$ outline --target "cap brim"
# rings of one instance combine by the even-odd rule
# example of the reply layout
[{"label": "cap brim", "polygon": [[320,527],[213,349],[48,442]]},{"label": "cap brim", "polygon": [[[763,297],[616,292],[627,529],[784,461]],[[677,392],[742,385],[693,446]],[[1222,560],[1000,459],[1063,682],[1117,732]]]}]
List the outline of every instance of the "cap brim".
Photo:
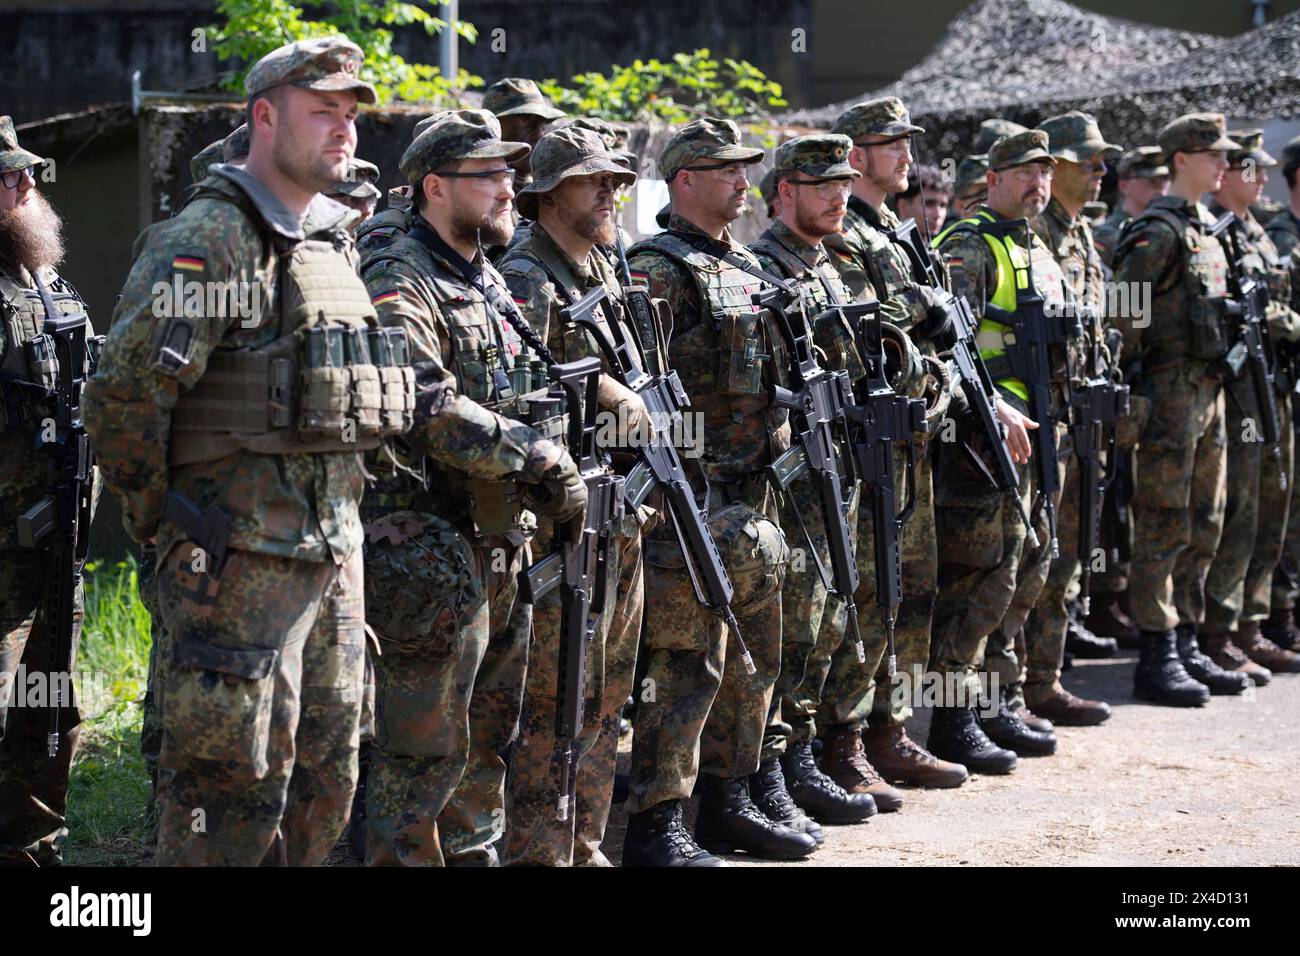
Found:
[{"label": "cap brim", "polygon": [[535,116],[544,120],[551,121],[566,117],[568,115],[563,111],[549,106],[528,104],[524,104],[498,112],[493,111],[498,118],[513,116]]},{"label": "cap brim", "polygon": [[1122,178],[1157,178],[1163,176],[1169,176],[1170,172],[1167,166],[1162,165],[1155,167],[1141,167],[1126,172]]},{"label": "cap brim", "polygon": [[860,178],[862,174],[846,163],[828,167],[824,170],[816,174],[795,169],[789,171],[796,172],[818,181],[826,181],[842,179],[853,179]]},{"label": "cap brim", "polygon": [[1028,164],[1034,162],[1046,162],[1056,166],[1057,159],[1044,150],[1035,149],[1006,161],[995,167],[989,167],[996,172],[1001,172],[1014,167]]},{"label": "cap brim", "polygon": [[458,160],[466,159],[502,158],[510,165],[528,156],[532,148],[527,144],[518,142],[494,140],[484,143],[454,158]]},{"label": "cap brim", "polygon": [[1219,149],[1240,151],[1244,148],[1239,144],[1225,136],[1221,136],[1219,140],[1209,146],[1201,147],[1204,150],[1214,150]]},{"label": "cap brim", "polygon": [[760,162],[764,158],[765,152],[761,149],[736,145],[723,147],[715,152],[702,156],[697,157],[693,162],[702,160],[706,162],[739,162],[750,165]]},{"label": "cap brim", "polygon": [[1076,163],[1084,163],[1097,154],[1103,154],[1105,158],[1110,159],[1122,154],[1122,148],[1101,140],[1090,140],[1078,144],[1051,149],[1052,157]]},{"label": "cap brim", "polygon": [[516,200],[516,207],[520,214],[529,219],[536,220],[537,210],[537,197],[554,189],[566,179],[576,176],[611,173],[618,177],[620,186],[629,186],[635,183],[637,175],[619,163],[602,157],[595,156],[575,164],[544,180],[535,180],[519,191]]},{"label": "cap brim", "polygon": [[1251,159],[1257,167],[1274,167],[1278,165],[1278,161],[1263,149],[1259,149],[1247,154],[1243,159]]},{"label": "cap brim", "polygon": [[369,182],[364,180],[356,181],[342,181],[334,184],[325,192],[332,195],[344,195],[356,198],[377,199],[382,195],[379,189]]},{"label": "cap brim", "polygon": [[356,93],[358,101],[371,105],[377,103],[377,96],[373,86],[357,78],[346,74],[340,73],[334,75],[299,81],[295,81],[291,84],[302,88],[324,92],[352,91]]},{"label": "cap brim", "polygon": [[30,168],[32,166],[46,164],[45,159],[21,148],[0,153],[0,171],[9,172]]}]

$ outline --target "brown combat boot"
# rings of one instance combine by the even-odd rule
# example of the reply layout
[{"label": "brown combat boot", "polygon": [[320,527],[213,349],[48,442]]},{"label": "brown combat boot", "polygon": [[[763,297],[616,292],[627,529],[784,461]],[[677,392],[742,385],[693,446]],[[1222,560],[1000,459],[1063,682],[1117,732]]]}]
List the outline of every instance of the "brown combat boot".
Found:
[{"label": "brown combat boot", "polygon": [[883,779],[866,757],[861,732],[851,724],[832,725],[823,738],[824,747],[820,769],[848,793],[871,793],[880,812],[892,812],[901,808],[903,801],[902,794]]},{"label": "brown combat boot", "polygon": [[1079,698],[1058,685],[1047,687],[1043,695],[1033,698],[1032,707],[1034,713],[1051,721],[1054,725],[1067,726],[1092,726],[1102,723],[1111,716],[1111,707],[1105,702]]},{"label": "brown combat boot", "polygon": [[1032,730],[1042,733],[1051,733],[1055,730],[1051,721],[1031,711],[1023,702],[1013,701],[1008,704],[1012,712],[1017,715],[1024,724]]},{"label": "brown combat boot", "polygon": [[1241,650],[1255,663],[1272,671],[1288,673],[1300,673],[1300,654],[1283,649],[1262,635],[1258,621],[1241,621],[1237,643]]},{"label": "brown combat boot", "polygon": [[1259,688],[1265,686],[1270,682],[1272,675],[1271,671],[1253,661],[1234,643],[1230,634],[1204,632],[1198,634],[1198,642],[1203,652],[1220,667],[1228,671],[1235,671],[1247,674]]},{"label": "brown combat boot", "polygon": [[863,730],[862,737],[866,757],[884,778],[922,787],[943,789],[958,787],[968,779],[967,769],[962,765],[938,759],[910,738],[902,725],[893,727],[868,727]]},{"label": "brown combat boot", "polygon": [[1260,627],[1264,637],[1270,640],[1283,650],[1295,652],[1300,650],[1300,627],[1297,626],[1293,608],[1280,608],[1272,610],[1269,617]]}]

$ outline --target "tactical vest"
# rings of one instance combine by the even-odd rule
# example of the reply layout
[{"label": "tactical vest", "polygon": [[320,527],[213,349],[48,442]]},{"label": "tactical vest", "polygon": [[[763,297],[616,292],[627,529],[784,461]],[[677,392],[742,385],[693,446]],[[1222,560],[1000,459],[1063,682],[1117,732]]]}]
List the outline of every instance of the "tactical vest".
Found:
[{"label": "tactical vest", "polygon": [[693,405],[703,410],[720,399],[731,411],[726,395],[760,395],[766,393],[769,385],[778,383],[778,369],[784,368],[785,343],[770,339],[765,320],[765,311],[753,303],[752,296],[763,288],[758,279],[742,270],[695,248],[673,233],[665,232],[650,237],[636,244],[628,253],[634,255],[643,249],[653,249],[682,264],[692,277],[701,303],[710,311],[709,321],[675,336],[675,345],[680,352],[716,350],[719,357],[712,387],[697,399],[692,391]]},{"label": "tactical vest", "polygon": [[[563,444],[566,417],[544,402],[547,378],[544,362],[531,356],[517,332],[490,309],[482,294],[436,262],[432,254],[415,238],[408,236],[367,256],[362,269],[368,273],[378,262],[399,261],[417,268],[446,324],[450,348],[444,364],[456,380],[458,393],[488,410],[529,424],[546,437]],[[367,496],[367,515],[412,507],[419,511],[431,507],[425,493],[436,491],[440,502],[436,512],[448,518],[463,514],[479,537],[521,530],[525,510],[517,481],[476,478],[433,459],[416,457],[411,470],[425,473],[423,487],[403,477],[382,486],[378,494]],[[506,295],[504,284],[495,270],[485,267],[484,281],[496,282]]]},{"label": "tactical vest", "polygon": [[1154,203],[1125,226],[1116,245],[1115,262],[1121,261],[1130,245],[1139,241],[1141,226],[1159,221],[1181,238],[1182,258],[1153,283],[1153,297],[1170,293],[1181,285],[1188,300],[1188,307],[1177,315],[1186,321],[1155,321],[1153,315],[1142,337],[1147,352],[1143,369],[1150,371],[1163,365],[1188,360],[1215,362],[1226,356],[1233,342],[1225,306],[1228,293],[1228,262],[1220,243],[1208,233],[1208,227],[1198,219],[1188,219],[1173,209]]},{"label": "tactical vest", "polygon": [[[6,431],[25,427],[52,414],[52,410],[39,398],[37,390],[20,383],[32,383],[41,388],[54,388],[57,374],[57,359],[40,345],[46,318],[44,305],[37,290],[23,285],[6,272],[0,272],[0,318],[3,322],[0,358],[0,389],[3,395],[3,426]],[[47,289],[56,309],[64,315],[85,315],[85,303],[67,281],[55,275],[47,284]],[[87,336],[89,342],[91,331],[88,327]]]},{"label": "tactical vest", "polygon": [[[265,310],[274,319],[262,321],[267,341],[254,348],[218,348],[210,354],[205,372],[193,389],[181,395],[173,412],[169,452],[172,466],[219,460],[241,449],[261,454],[300,454],[360,451],[376,447],[381,439],[410,429],[414,411],[414,377],[404,331],[381,328],[363,283],[335,243],[315,238],[289,243],[263,229],[265,257],[262,275],[275,275],[274,306]],[[184,360],[193,331],[188,319],[177,317],[169,325],[158,360],[163,367]],[[209,179],[195,196],[238,205],[260,227],[262,219],[239,187]],[[266,307],[271,294],[264,289],[260,306]]]},{"label": "tactical vest", "polygon": [[851,331],[844,322],[841,313],[829,311],[846,303],[850,297],[838,273],[828,260],[821,269],[808,264],[774,237],[765,235],[749,246],[750,251],[771,261],[783,277],[800,285],[808,305],[814,342],[826,356],[832,368],[847,371],[852,382],[856,382],[867,374]]},{"label": "tactical vest", "polygon": [[[982,209],[972,217],[958,221],[942,231],[931,243],[937,250],[946,238],[960,230],[980,232],[993,254],[997,269],[997,283],[989,302],[1008,312],[1016,311],[1018,290],[1028,290],[1028,278],[1025,268],[1027,263],[1026,254],[1010,235],[999,237],[983,232],[980,226],[986,222],[996,222],[995,217]],[[1006,355],[1006,339],[1012,328],[986,315],[981,321],[976,334],[976,343],[997,384],[1027,402],[1030,394],[1025,383],[1004,373],[1008,366]]]},{"label": "tactical vest", "polygon": [[[670,231],[644,239],[627,252],[630,257],[650,249],[680,264],[691,277],[702,309],[708,312],[695,327],[674,329],[671,347],[673,361],[691,398],[691,407],[701,415],[704,429],[718,444],[704,449],[704,463],[712,480],[727,482],[762,467],[789,445],[782,431],[788,420],[788,411],[756,401],[768,395],[772,385],[784,384],[789,365],[787,344],[769,333],[766,311],[753,303],[752,296],[764,289],[759,279],[743,270],[698,249]],[[724,448],[731,435],[756,414],[762,417],[767,446]],[[724,460],[715,460],[714,446]]]}]

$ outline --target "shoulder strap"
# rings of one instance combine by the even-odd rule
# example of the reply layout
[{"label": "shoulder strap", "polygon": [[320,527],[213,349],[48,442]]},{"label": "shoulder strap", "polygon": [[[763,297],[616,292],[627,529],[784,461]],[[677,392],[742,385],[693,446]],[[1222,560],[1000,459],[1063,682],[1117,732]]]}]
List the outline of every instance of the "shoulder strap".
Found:
[{"label": "shoulder strap", "polygon": [[787,282],[764,269],[756,263],[745,258],[723,243],[700,234],[669,230],[675,237],[700,252],[725,262],[791,295],[797,295],[796,290]]}]

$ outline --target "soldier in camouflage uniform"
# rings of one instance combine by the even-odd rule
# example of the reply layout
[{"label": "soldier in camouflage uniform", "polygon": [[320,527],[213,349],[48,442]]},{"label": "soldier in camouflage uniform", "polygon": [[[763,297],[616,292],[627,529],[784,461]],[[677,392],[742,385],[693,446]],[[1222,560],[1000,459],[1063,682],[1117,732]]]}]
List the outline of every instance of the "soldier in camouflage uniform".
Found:
[{"label": "soldier in camouflage uniform", "polygon": [[[1150,315],[1115,316],[1123,337],[1122,357],[1134,394],[1150,400],[1152,410],[1139,438],[1133,506],[1134,546],[1130,574],[1130,603],[1141,634],[1140,660],[1135,675],[1135,697],[1165,704],[1196,707],[1209,701],[1210,690],[1188,672],[1205,668],[1194,634],[1205,618],[1204,582],[1222,533],[1225,502],[1226,442],[1222,363],[1230,345],[1226,304],[1228,263],[1220,244],[1207,234],[1213,219],[1198,200],[1204,192],[1218,190],[1227,167],[1226,150],[1239,148],[1227,135],[1222,115],[1188,113],[1165,126],[1157,138],[1171,172],[1171,194],[1154,199],[1124,232],[1114,255],[1116,285],[1150,283]],[[1140,377],[1133,377],[1140,359]]]},{"label": "soldier in camouflage uniform", "polygon": [[[1130,414],[1117,432],[1115,473],[1106,493],[1101,519],[1101,545],[1106,554],[1119,557],[1119,561],[1111,560],[1092,575],[1089,611],[1084,623],[1088,629],[1098,635],[1115,638],[1120,646],[1138,647],[1140,637],[1128,603],[1128,556],[1132,549],[1130,512],[1133,477],[1133,444],[1149,410],[1140,396],[1130,396]],[[1109,280],[1112,274],[1114,248],[1123,229],[1156,197],[1166,195],[1169,188],[1169,173],[1159,146],[1134,147],[1120,158],[1117,169],[1119,200],[1114,211],[1093,230],[1093,244],[1102,262],[1105,276]]]},{"label": "soldier in camouflage uniform", "polygon": [[[504,862],[509,864],[609,866],[599,848],[610,810],[622,707],[631,692],[644,603],[640,526],[653,520],[654,509],[642,504],[641,514],[626,513],[614,535],[607,587],[611,596],[588,650],[583,730],[574,743],[578,753],[574,806],[566,821],[557,819],[560,773],[556,761],[557,662],[560,658],[561,603],[558,588],[534,604],[532,637],[519,740],[512,756],[507,792]],[[516,200],[519,211],[533,224],[526,239],[511,246],[498,265],[516,305],[559,363],[602,354],[591,335],[561,320],[560,312],[594,288],[605,287],[610,310],[596,313],[612,343],[609,321],[619,321],[628,342],[640,341],[623,306],[622,286],[614,267],[598,247],[613,245],[615,228],[613,201],[618,189],[634,184],[636,176],[617,160],[597,133],[576,123],[540,138],[532,160],[535,179]],[[630,449],[647,438],[648,416],[641,398],[607,374],[600,379],[599,403],[619,424],[619,447]],[[543,518],[532,546],[537,555],[548,553],[555,526]]]},{"label": "soldier in camouflage uniform", "polygon": [[965,217],[987,198],[986,176],[988,169],[988,155],[972,155],[963,158],[957,167],[953,189],[953,197],[943,228],[948,227]]},{"label": "soldier in camouflage uniform", "polygon": [[530,614],[517,597],[516,575],[527,563],[526,539],[533,525],[527,503],[563,521],[582,511],[586,492],[567,451],[518,419],[527,413],[521,396],[534,389],[525,349],[505,307],[505,282],[480,256],[482,243],[509,241],[513,175],[507,164],[528,150],[525,144],[501,141],[497,120],[483,109],[445,112],[408,147],[399,163],[403,177],[416,189],[410,232],[364,256],[362,273],[382,324],[407,331],[421,404],[431,414],[429,434],[400,452],[396,469],[373,463],[385,475],[366,502],[366,576],[371,625],[378,636],[376,733],[367,797],[367,862],[373,865],[438,865],[444,862],[491,863],[504,816],[504,765],[498,756],[513,736],[522,700]]},{"label": "soldier in camouflage uniform", "polygon": [[[833,262],[856,300],[879,299],[881,317],[901,332],[892,339],[914,356],[905,364],[917,372],[893,384],[903,394],[923,398],[927,382],[936,379],[927,369],[939,365],[930,336],[940,331],[945,320],[936,290],[914,282],[909,259],[888,233],[900,223],[885,203],[888,194],[905,190],[912,159],[908,137],[924,130],[912,124],[902,101],[888,97],[853,105],[837,118],[832,131],[848,136],[854,145],[848,162],[863,175],[854,181],[841,231],[825,240]],[[964,768],[937,759],[909,737],[904,727],[912,708],[889,682],[885,631],[876,602],[873,536],[870,509],[862,508],[859,517],[859,624],[866,645],[868,667],[859,664],[852,648],[841,643],[832,661],[820,702],[820,733],[825,745],[823,770],[850,793],[871,792],[879,809],[888,812],[902,806],[902,794],[887,782],[894,779],[921,786],[955,787],[967,779]],[[933,486],[928,437],[912,437],[916,462],[916,509],[901,533],[902,592],[895,633],[895,650],[900,674],[925,669],[929,658],[931,621],[937,586]],[[902,502],[908,442],[894,442],[895,484]],[[946,409],[930,406],[927,416],[937,421]]]},{"label": "soldier in camouflage uniform", "polygon": [[[1274,576],[1270,616],[1261,629],[1263,635],[1285,649],[1300,652],[1300,632],[1295,619],[1296,600],[1300,593],[1300,520],[1291,520],[1288,525],[1282,556]],[[1300,242],[1300,169],[1300,136],[1287,143],[1282,152],[1281,169],[1290,197],[1289,204],[1269,220],[1266,229],[1279,254],[1289,266],[1292,293],[1291,308],[1300,313],[1300,254],[1295,251]],[[1297,482],[1291,481],[1290,515],[1296,515],[1300,506],[1300,494],[1297,490]]]},{"label": "soldier in camouflage uniform", "polygon": [[[831,657],[844,640],[846,621],[841,601],[832,605],[818,569],[833,566],[817,487],[807,475],[791,484],[783,502],[781,522],[791,539],[793,556],[782,591],[782,661],[759,767],[749,783],[753,799],[766,816],[819,838],[821,829],[806,818],[831,824],[859,822],[876,813],[875,798],[868,792],[849,794],[816,766],[811,747],[816,731],[814,721]],[[822,241],[840,229],[853,180],[862,176],[847,163],[853,141],[845,135],[809,135],[788,141],[777,150],[774,168],[775,188],[781,201],[781,214],[750,249],[765,269],[802,290],[804,312],[830,367],[848,371],[852,380],[866,374],[851,331],[840,312],[827,311],[848,303],[850,297]],[[847,514],[851,539],[857,537],[856,505]],[[807,528],[815,555],[807,553],[809,543],[798,529]],[[863,668],[875,669],[877,661],[870,657]],[[870,551],[858,548],[859,560]],[[810,658],[820,662],[809,669]]]},{"label": "soldier in camouflage uniform", "polygon": [[[1063,434],[1058,451],[1064,476],[1057,520],[1059,555],[1052,559],[1048,578],[1024,627],[1025,704],[1033,713],[1056,724],[1079,726],[1097,725],[1110,717],[1109,704],[1077,698],[1062,687],[1059,678],[1065,649],[1075,656],[1101,658],[1112,656],[1117,649],[1114,639],[1097,637],[1078,625],[1078,602],[1066,592],[1077,592],[1080,569],[1080,474],[1071,434]],[[1051,153],[1057,161],[1051,184],[1052,197],[1043,212],[1033,220],[1033,228],[1058,263],[1072,296],[1084,308],[1084,331],[1092,343],[1078,359],[1091,361],[1091,349],[1104,352],[1102,318],[1106,299],[1101,262],[1092,244],[1091,229],[1081,215],[1084,204],[1098,195],[1108,156],[1118,155],[1120,148],[1103,140],[1095,118],[1077,110],[1045,120],[1037,127],[1048,134]]]},{"label": "soldier in camouflage uniform", "polygon": [[[772,319],[751,300],[764,286],[751,272],[758,265],[726,229],[743,211],[749,184],[744,168],[761,160],[762,150],[743,146],[734,121],[703,118],[680,128],[664,147],[657,165],[669,184],[672,208],[666,232],[638,243],[629,254],[633,275],[647,283],[653,296],[671,302],[675,313],[668,355],[703,423],[703,445],[694,449],[710,481],[709,524],[735,588],[733,605],[742,635],[732,634],[718,617],[701,613],[674,535],[666,528],[648,535],[645,544],[647,621],[645,639],[647,663],[633,743],[624,865],[716,865],[719,861],[696,845],[683,827],[681,803],[691,795],[698,771],[701,802],[696,834],[701,843],[721,849],[740,848],[764,857],[800,858],[817,848],[814,838],[771,821],[751,802],[748,780],[757,769],[773,687],[780,664],[781,613],[780,594],[789,553],[777,521],[775,496],[762,470],[791,444],[788,415],[770,404],[769,386],[788,383],[787,349]],[[739,637],[752,655],[755,674],[741,664]]]},{"label": "soldier in camouflage uniform", "polygon": [[[1281,439],[1274,445],[1265,444],[1260,429],[1260,409],[1248,373],[1225,378],[1225,426],[1228,442],[1227,461],[1228,489],[1222,536],[1205,581],[1206,611],[1199,638],[1202,647],[1222,666],[1247,672],[1257,683],[1267,682],[1269,670],[1300,672],[1300,655],[1282,649],[1261,634],[1261,623],[1269,617],[1273,573],[1281,552],[1287,526],[1293,451],[1291,389],[1294,373],[1286,355],[1300,338],[1300,316],[1291,310],[1290,270],[1248,208],[1258,198],[1269,177],[1265,170],[1278,164],[1262,147],[1263,130],[1238,130],[1228,136],[1242,147],[1228,153],[1229,167],[1209,209],[1215,219],[1230,211],[1238,218],[1231,227],[1245,273],[1268,287],[1267,327],[1274,354],[1279,357],[1275,370],[1275,392]],[[1223,679],[1212,681],[1197,677],[1215,692]]]},{"label": "soldier in camouflage uniform", "polygon": [[[1006,689],[1021,679],[1015,640],[1045,583],[1050,561],[1049,533],[1043,507],[1036,518],[1037,548],[1030,543],[1021,515],[967,458],[981,447],[984,439],[973,434],[965,440],[938,443],[935,481],[939,563],[939,595],[935,608],[931,664],[934,671],[961,677],[961,697],[934,709],[928,745],[932,753],[983,773],[1008,773],[1016,766],[1016,755],[1053,753],[1056,741],[1050,730],[1027,726],[1023,709],[1008,707]],[[1015,234],[1004,239],[981,230],[985,224],[1039,215],[1048,203],[1054,164],[1047,134],[1037,129],[1004,137],[990,149],[989,202],[939,236],[935,244],[947,258],[954,293],[966,296],[978,321],[977,342],[1003,399],[1024,417],[1028,415],[1028,389],[1006,368],[1007,327],[989,314],[989,304],[1009,312],[1018,308],[1014,268],[1030,262],[1037,292],[1045,298],[1048,316],[1062,314],[1064,277],[1050,250],[1031,232],[1025,249]],[[1049,420],[1009,425],[1011,448],[1020,450],[1022,504],[1029,513],[1038,483],[1034,465],[1027,462],[1024,427],[1055,428],[1064,409],[1065,363],[1054,354],[1050,388],[1052,405]],[[983,661],[998,682],[1001,699],[994,713],[985,713],[977,723],[973,705],[983,693],[977,675]],[[989,738],[1007,741],[1005,750]]]},{"label": "soldier in camouflage uniform", "polygon": [[354,233],[363,221],[373,216],[377,200],[382,195],[376,184],[379,178],[380,172],[377,166],[364,160],[355,159],[350,162],[344,179],[329,186],[322,193],[351,208],[360,213],[360,217],[352,228]]},{"label": "soldier in camouflage uniform", "polygon": [[[340,368],[320,369],[295,346],[298,330],[308,326],[339,341],[373,327],[374,315],[339,231],[327,242],[305,238],[301,223],[317,191],[341,176],[354,147],[356,103],[374,101],[374,91],[357,77],[362,51],[341,36],[289,44],[258,60],[245,81],[254,136],[247,167],[217,166],[178,216],[148,232],[118,305],[100,371],[86,395],[86,417],[106,476],[122,501],[125,523],[135,540],[157,544],[158,602],[162,623],[158,684],[163,735],[159,779],[159,864],[315,864],[324,858],[343,826],[355,783],[364,640],[358,507],[365,477],[359,452],[396,428],[384,416],[394,401],[358,387],[354,402],[310,382],[323,371],[361,382],[379,375],[357,352]],[[189,284],[225,296],[194,317],[172,295]]]},{"label": "soldier in camouflage uniform", "polygon": [[[562,118],[567,114],[553,106],[540,91],[533,79],[509,77],[497,81],[486,88],[483,95],[482,108],[493,113],[501,123],[502,135],[506,140],[526,143],[531,147],[535,146],[551,122]],[[529,157],[525,156],[512,164],[516,172],[516,195],[532,180]]]},{"label": "soldier in camouflage uniform", "polygon": [[[37,378],[28,363],[24,343],[42,333],[46,320],[45,294],[58,314],[85,314],[85,305],[70,284],[54,270],[63,256],[60,219],[35,184],[44,160],[20,146],[10,116],[0,116],[0,327],[0,387],[3,391],[3,475],[0,479],[0,865],[60,865],[67,831],[65,814],[69,771],[77,748],[80,716],[75,699],[64,699],[59,710],[60,747],[52,758],[47,751],[51,698],[72,675],[81,629],[83,594],[79,584],[74,599],[73,637],[70,661],[54,661],[58,587],[51,563],[50,537],[34,551],[20,547],[16,520],[46,495],[49,472],[48,454],[40,446],[40,425],[53,411],[44,397],[20,384]],[[33,699],[45,688],[47,700]]]},{"label": "soldier in camouflage uniform", "polygon": [[1124,227],[1144,211],[1152,199],[1168,194],[1169,172],[1159,146],[1136,146],[1122,155],[1117,166],[1119,200],[1104,222],[1093,230],[1093,243],[1108,272],[1113,266],[1113,257],[1115,246]]}]

